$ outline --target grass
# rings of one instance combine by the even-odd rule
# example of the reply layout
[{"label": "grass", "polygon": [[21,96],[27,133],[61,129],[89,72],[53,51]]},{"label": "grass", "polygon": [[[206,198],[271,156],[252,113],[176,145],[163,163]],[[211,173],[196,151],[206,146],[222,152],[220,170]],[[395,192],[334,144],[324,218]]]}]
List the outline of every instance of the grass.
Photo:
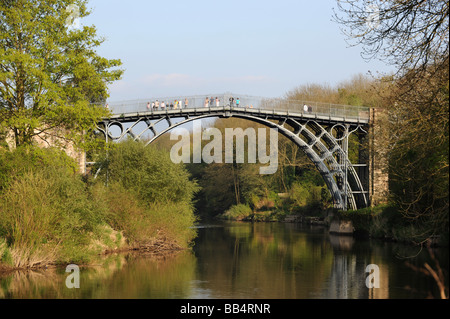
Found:
[{"label": "grass", "polygon": [[[106,187],[101,181],[94,183],[75,172],[73,163],[61,151],[30,148],[13,151],[0,151],[0,267],[25,268],[35,268],[53,264],[65,264],[69,263],[88,264],[99,254],[108,251],[127,248],[148,247],[157,242],[160,248],[163,242],[169,247],[188,248],[196,234],[191,227],[195,221],[190,195],[195,189],[195,184],[190,185],[187,175],[180,166],[175,170],[169,166],[165,166],[158,171],[158,176],[164,175],[164,170],[170,170],[183,178],[179,185],[186,186],[184,194],[180,189],[175,200],[153,201],[145,200],[145,196],[125,187],[118,181]],[[165,183],[170,186],[162,186],[157,190],[168,194],[172,189],[170,184]],[[149,182],[156,176],[146,176]]]}]

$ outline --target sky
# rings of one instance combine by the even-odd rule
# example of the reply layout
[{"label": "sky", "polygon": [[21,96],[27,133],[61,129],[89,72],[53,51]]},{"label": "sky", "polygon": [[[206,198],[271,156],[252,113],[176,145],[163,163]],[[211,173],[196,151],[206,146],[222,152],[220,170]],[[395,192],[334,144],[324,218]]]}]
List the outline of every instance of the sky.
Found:
[{"label": "sky", "polygon": [[91,15],[82,19],[81,25],[96,25],[99,36],[105,37],[105,42],[97,50],[100,55],[112,59],[121,59],[125,72],[121,80],[110,85],[110,101],[145,99],[153,97],[218,94],[227,92],[266,97],[280,97],[299,86],[312,83],[335,85],[358,74],[389,72],[389,67],[379,60],[365,61],[360,54],[363,48],[350,46],[337,23],[332,20],[333,10],[336,6],[336,0],[238,0],[217,1],[213,0],[167,0],[159,1],[137,0],[89,0]]}]

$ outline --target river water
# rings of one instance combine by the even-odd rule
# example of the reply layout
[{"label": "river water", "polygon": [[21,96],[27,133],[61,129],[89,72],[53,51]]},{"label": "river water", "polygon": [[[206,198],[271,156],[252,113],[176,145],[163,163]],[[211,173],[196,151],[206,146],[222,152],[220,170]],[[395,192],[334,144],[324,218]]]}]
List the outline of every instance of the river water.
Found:
[{"label": "river water", "polygon": [[[0,298],[27,299],[33,298],[56,299],[114,299],[118,298],[149,299],[375,299],[394,299],[439,297],[436,282],[417,269],[427,263],[435,269],[436,265],[427,250],[407,245],[341,236],[330,235],[326,227],[296,224],[272,223],[245,223],[229,222],[197,226],[198,236],[191,251],[183,251],[171,256],[157,258],[140,254],[117,254],[99,261],[97,266],[80,269],[80,288],[70,289],[66,285],[69,274],[63,269],[51,269],[34,272],[16,272],[6,276],[0,276]],[[435,255],[448,279],[448,248],[434,249]],[[367,288],[366,281],[369,274],[365,272],[368,265],[376,265],[378,271],[369,275],[379,282],[379,288]]]}]

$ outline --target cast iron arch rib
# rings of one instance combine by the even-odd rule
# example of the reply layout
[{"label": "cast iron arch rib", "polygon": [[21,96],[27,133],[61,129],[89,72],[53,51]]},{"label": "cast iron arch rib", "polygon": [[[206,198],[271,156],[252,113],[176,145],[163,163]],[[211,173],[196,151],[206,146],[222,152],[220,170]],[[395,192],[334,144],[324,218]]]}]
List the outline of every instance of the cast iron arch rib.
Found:
[{"label": "cast iron arch rib", "polygon": [[[286,137],[304,151],[307,156],[313,163],[322,176],[332,196],[335,207],[339,209],[358,209],[358,205],[368,207],[368,201],[359,176],[340,143],[343,139],[342,136],[335,138],[331,132],[334,127],[342,124],[320,122],[313,118],[291,118],[289,112],[285,114],[270,114],[256,111],[229,108],[220,110],[200,109],[191,110],[185,114],[181,111],[176,113],[164,112],[147,117],[147,115],[133,114],[126,118],[124,117],[101,121],[104,128],[98,128],[102,133],[110,139],[118,141],[129,135],[135,140],[140,140],[147,131],[152,132],[152,138],[146,143],[146,147],[151,144],[164,134],[180,126],[193,121],[214,117],[226,118],[233,117],[241,118],[261,124],[269,128],[277,129],[279,133]],[[120,122],[132,124],[128,129],[121,128],[121,133],[119,137],[113,138],[109,130],[112,124],[116,125]],[[147,123],[146,129],[138,134],[134,134],[132,130],[139,123]],[[155,127],[160,122],[166,122],[168,127],[158,132]],[[359,201],[355,200],[354,193],[359,195]],[[352,123],[353,127],[359,128],[360,124]],[[349,133],[347,129],[344,138],[348,138]],[[174,119],[183,119],[176,123]],[[150,120],[156,120],[153,124]]]}]

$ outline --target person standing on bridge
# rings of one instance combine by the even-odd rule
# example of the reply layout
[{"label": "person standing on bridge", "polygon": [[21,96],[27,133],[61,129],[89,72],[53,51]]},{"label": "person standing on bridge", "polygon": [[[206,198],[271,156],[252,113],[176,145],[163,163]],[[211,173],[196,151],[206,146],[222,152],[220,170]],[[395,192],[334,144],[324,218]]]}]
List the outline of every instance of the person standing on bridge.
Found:
[{"label": "person standing on bridge", "polygon": [[181,99],[179,102],[178,100],[179,108],[182,109],[183,107],[183,103]]},{"label": "person standing on bridge", "polygon": [[209,100],[208,96],[205,100],[204,107],[208,107],[209,105]]},{"label": "person standing on bridge", "polygon": [[175,100],[174,105],[174,109],[178,109],[178,100]]},{"label": "person standing on bridge", "polygon": [[147,105],[147,110],[151,110],[150,109],[151,105],[150,107],[150,102],[148,102]]},{"label": "person standing on bridge", "polygon": [[164,110],[165,110],[165,108],[166,106],[164,101],[162,101],[161,104],[161,109]]},{"label": "person standing on bridge", "polygon": [[239,107],[240,105],[240,100],[239,96],[236,100],[236,106]]},{"label": "person standing on bridge", "polygon": [[188,108],[189,102],[187,98],[185,98],[185,108]]},{"label": "person standing on bridge", "polygon": [[303,107],[303,111],[306,113],[312,112],[311,111],[311,107],[305,104]]},{"label": "person standing on bridge", "polygon": [[215,102],[217,108],[218,107],[220,106],[220,102],[217,96],[215,100],[216,104]]}]

